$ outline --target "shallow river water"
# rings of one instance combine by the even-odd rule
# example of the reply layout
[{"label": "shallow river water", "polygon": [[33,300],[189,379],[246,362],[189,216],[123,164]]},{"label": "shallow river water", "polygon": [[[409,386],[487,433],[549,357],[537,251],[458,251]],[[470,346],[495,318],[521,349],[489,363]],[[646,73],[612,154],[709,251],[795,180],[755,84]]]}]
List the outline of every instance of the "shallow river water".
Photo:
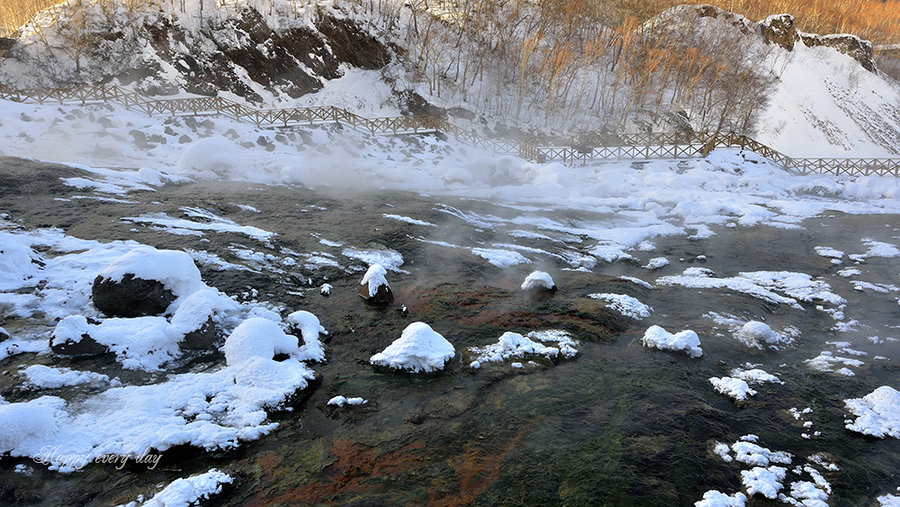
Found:
[{"label": "shallow river water", "polygon": [[[593,263],[583,257],[594,241],[576,232],[589,226],[606,227],[623,218],[601,213],[503,205],[476,200],[395,192],[342,195],[296,187],[233,183],[185,183],[153,191],[132,191],[117,202],[73,198],[93,194],[59,183],[59,176],[81,176],[81,172],[4,158],[1,212],[26,229],[60,227],[72,236],[97,240],[131,239],[154,246],[208,252],[255,271],[216,268],[198,262],[206,283],[240,299],[268,302],[286,312],[301,309],[315,313],[327,331],[327,363],[313,365],[322,382],[297,396],[290,409],[270,415],[281,426],[271,434],[231,451],[169,450],[154,470],[134,463],[122,469],[96,464],[69,475],[53,472],[22,458],[0,460],[0,504],[122,504],[157,491],[159,485],[216,467],[237,478],[214,503],[229,505],[351,504],[356,505],[549,505],[690,505],[712,489],[730,494],[742,490],[740,472],[750,466],[724,460],[712,451],[717,442],[731,444],[752,433],[761,447],[793,454],[790,467],[813,465],[830,484],[833,505],[866,505],[900,486],[900,440],[871,438],[845,429],[844,399],[862,397],[881,385],[897,386],[900,342],[883,339],[900,336],[900,291],[855,290],[852,280],[900,286],[900,258],[870,257],[858,265],[846,257],[839,266],[814,251],[820,245],[855,254],[867,251],[862,239],[898,244],[900,216],[828,214],[801,222],[802,229],[712,226],[715,235],[697,239],[679,236],[653,238],[654,250],[632,252],[636,259]],[[786,271],[811,275],[847,300],[841,320],[828,312],[838,306],[820,301],[779,304],[729,289],[699,289],[656,283],[692,267],[710,268],[718,278],[759,271]],[[400,374],[372,368],[367,362],[414,321],[425,321],[454,345],[458,353],[445,372],[431,375]],[[526,358],[522,369],[507,361],[470,369],[468,348],[494,343],[504,332],[564,329],[581,343],[574,359]],[[396,301],[389,308],[368,307],[356,293],[366,263],[336,254],[337,266],[285,264],[286,253],[339,252],[347,248],[396,251],[402,256],[401,270],[387,273]],[[278,235],[268,243],[230,232],[180,236],[145,222],[121,219],[157,213],[184,217],[186,207],[200,208],[243,225],[251,225]],[[753,385],[758,394],[739,404],[715,391],[708,380],[751,362],[785,383]],[[755,350],[738,341],[725,319],[764,321],[776,331],[795,334],[793,343],[778,350]],[[640,346],[645,330],[654,323],[672,332],[690,329],[699,333],[702,358]],[[841,348],[862,352],[851,376],[813,370],[807,362],[825,350],[841,356]],[[640,320],[623,316],[588,294],[628,294],[653,308],[651,316]],[[513,243],[531,263],[501,268],[472,253],[471,248],[500,248]],[[537,268],[551,273],[559,289],[554,295],[534,297],[518,290],[523,278]],[[98,365],[24,353],[3,360],[0,369],[14,372],[21,364],[42,363],[89,369]],[[0,375],[0,388],[8,401],[37,396],[17,389],[18,379]],[[6,316],[0,322],[10,332],[52,326]],[[341,408],[325,405],[333,395],[362,396],[367,405]],[[214,367],[222,360],[214,355],[180,366],[184,370]],[[818,454],[840,470],[831,472],[808,460]],[[657,256],[671,263],[656,270],[641,267]],[[540,225],[537,218],[571,226],[570,232]],[[862,271],[855,279],[837,273],[848,266]],[[787,494],[791,480],[813,480],[799,473],[784,480]],[[13,472],[20,463],[33,467],[31,475]],[[328,298],[318,292],[325,281],[334,286]],[[635,277],[654,285],[651,289],[622,277]],[[770,504],[757,494],[748,505]],[[811,410],[796,418],[789,409]],[[835,325],[857,320],[839,332]],[[433,226],[384,216],[411,218]]]}]

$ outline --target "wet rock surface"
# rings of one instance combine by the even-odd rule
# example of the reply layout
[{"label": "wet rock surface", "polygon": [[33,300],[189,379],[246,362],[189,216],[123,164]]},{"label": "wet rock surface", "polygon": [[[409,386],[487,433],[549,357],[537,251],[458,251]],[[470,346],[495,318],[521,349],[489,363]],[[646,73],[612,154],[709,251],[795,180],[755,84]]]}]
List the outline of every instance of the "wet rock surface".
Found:
[{"label": "wet rock surface", "polygon": [[134,274],[127,274],[120,280],[113,280],[98,276],[94,281],[92,288],[92,300],[97,309],[109,316],[122,317],[133,317],[159,315],[163,313],[176,298],[160,281],[135,278]]},{"label": "wet rock surface", "polygon": [[[435,239],[469,245],[492,244],[503,232],[474,226],[440,211],[437,203],[511,219],[522,212],[487,202],[385,191],[363,197],[301,187],[225,182],[195,182],[128,194],[129,203],[62,201],[81,191],[61,183],[59,175],[97,177],[75,169],[5,158],[0,163],[2,210],[17,228],[59,227],[73,237],[103,240],[133,240],[159,248],[206,252],[242,270],[195,258],[205,283],[241,300],[267,302],[286,313],[301,309],[314,313],[328,331],[327,362],[314,366],[321,384],[298,393],[288,409],[269,417],[280,425],[274,433],[230,451],[208,452],[191,448],[169,450],[155,470],[135,463],[121,469],[97,463],[76,474],[60,474],[23,457],[0,459],[0,504],[121,504],[158,491],[157,485],[217,467],[237,478],[216,504],[451,504],[554,503],[671,505],[696,502],[708,489],[739,490],[737,472],[708,451],[714,441],[732,442],[746,433],[756,433],[767,446],[805,456],[826,448],[835,455],[842,472],[829,476],[838,502],[858,504],[895,487],[898,440],[867,441],[844,432],[841,399],[859,394],[855,382],[809,371],[803,363],[834,340],[833,319],[809,305],[801,311],[730,291],[664,287],[648,288],[619,277],[633,276],[650,282],[700,264],[723,276],[741,271],[785,269],[829,277],[834,269],[824,256],[783,254],[812,251],[815,245],[859,244],[859,230],[890,231],[897,217],[832,215],[806,221],[803,231],[770,228],[715,228],[718,235],[698,241],[680,237],[658,238],[653,256],[666,256],[673,263],[650,274],[636,263],[619,262],[579,271],[554,257],[534,257],[534,263],[501,269],[466,251],[417,241],[423,233],[416,225],[383,218],[384,212],[436,223]],[[474,371],[461,359],[466,348],[491,344],[506,331],[524,333],[536,329],[566,329],[580,342],[578,357],[556,361],[521,358],[522,370],[505,364]],[[461,352],[440,375],[400,375],[371,368],[367,361],[415,321],[427,322]],[[235,232],[177,235],[149,225],[121,220],[152,211],[190,220],[185,207],[198,208],[278,234],[266,243]],[[763,316],[775,330],[794,325],[804,331],[798,346],[777,352],[750,350],[702,314],[708,311],[728,312],[746,319]],[[357,290],[367,263],[341,253],[349,246],[400,252],[406,273],[390,273],[395,301],[388,309],[361,304]],[[707,380],[747,361],[763,363],[786,383],[766,386],[742,408],[712,391]],[[650,324],[697,330],[705,353],[701,360],[640,347],[640,337]],[[898,312],[895,300],[872,302],[837,277],[829,278],[862,323],[880,324]],[[134,384],[160,381],[151,373],[125,371],[101,358],[53,358],[57,365],[103,372]],[[655,308],[652,317],[641,321],[624,316],[586,295],[597,292],[628,294]],[[521,292],[520,283],[535,267],[551,273],[559,289],[553,297],[535,298]],[[805,440],[787,408],[813,406],[819,440]],[[200,371],[221,367],[223,358],[214,354],[186,355],[171,371]],[[880,385],[896,377],[894,364],[868,361],[864,382]],[[13,403],[40,395],[14,390],[22,381],[12,373],[0,376],[0,394]],[[9,332],[52,332],[52,326],[4,316],[0,323]],[[370,404],[336,411],[325,405],[335,395],[363,396]],[[0,361],[0,371],[51,360],[45,356],[21,354]],[[202,349],[218,339],[207,324],[182,347]],[[588,221],[609,218],[587,212],[549,212],[558,220]],[[522,244],[554,252],[561,244],[536,238]],[[890,263],[872,260],[868,266],[895,275]],[[19,183],[30,188],[27,200],[14,194]],[[327,299],[318,294],[324,282],[333,287]],[[15,471],[17,464],[31,468],[30,476]],[[315,265],[312,254],[335,262]],[[896,346],[880,351],[896,357]]]}]

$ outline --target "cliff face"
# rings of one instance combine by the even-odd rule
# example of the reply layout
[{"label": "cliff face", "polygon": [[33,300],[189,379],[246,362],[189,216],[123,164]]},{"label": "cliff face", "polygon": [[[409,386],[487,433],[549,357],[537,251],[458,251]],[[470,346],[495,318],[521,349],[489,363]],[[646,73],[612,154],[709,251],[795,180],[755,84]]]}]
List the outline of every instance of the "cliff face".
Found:
[{"label": "cliff face", "polygon": [[235,14],[198,23],[157,12],[135,14],[131,13],[96,11],[77,15],[61,16],[41,29],[24,34],[10,50],[0,69],[0,81],[13,86],[62,86],[85,83],[98,84],[116,80],[141,92],[156,95],[184,92],[213,95],[220,91],[229,92],[254,102],[293,98],[322,89],[324,81],[342,76],[342,64],[364,69],[377,69],[389,64],[397,50],[359,24],[347,12],[336,9],[323,9],[289,26],[279,26],[252,7],[246,5]]}]

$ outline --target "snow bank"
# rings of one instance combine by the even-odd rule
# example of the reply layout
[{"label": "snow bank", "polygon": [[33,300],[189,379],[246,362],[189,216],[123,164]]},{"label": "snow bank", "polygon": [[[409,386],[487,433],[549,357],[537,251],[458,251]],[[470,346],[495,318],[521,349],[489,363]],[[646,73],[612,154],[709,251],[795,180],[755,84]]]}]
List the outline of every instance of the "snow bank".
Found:
[{"label": "snow bank", "polygon": [[846,409],[858,417],[854,420],[845,420],[845,427],[853,431],[881,438],[888,436],[900,439],[900,392],[889,386],[882,386],[862,398],[844,400]]},{"label": "snow bank", "polygon": [[552,278],[548,273],[541,271],[534,271],[528,275],[521,285],[521,290],[531,290],[538,289],[551,290],[555,288],[556,286]]},{"label": "snow bank", "polygon": [[414,322],[405,328],[400,337],[381,352],[372,356],[369,361],[371,364],[401,370],[407,370],[415,373],[422,372],[432,372],[441,370],[455,354],[455,350],[452,344],[426,324],[422,322]]},{"label": "snow bank", "polygon": [[54,434],[58,429],[54,408],[60,404],[65,404],[61,399],[53,397],[42,397],[28,402],[0,405],[0,454],[10,452],[26,441],[34,439],[44,439]]},{"label": "snow bank", "polygon": [[[0,406],[0,452],[38,459],[52,469],[68,472],[77,470],[99,457],[107,455],[140,456],[152,449],[163,451],[177,445],[190,445],[208,450],[234,448],[242,441],[257,439],[275,429],[278,423],[267,422],[267,409],[278,409],[298,390],[306,388],[315,374],[295,357],[299,351],[296,338],[286,335],[276,323],[263,318],[250,318],[235,329],[227,339],[224,348],[227,366],[211,372],[172,375],[160,384],[114,387],[99,394],[67,403],[60,398],[44,397],[28,402]],[[280,362],[273,359],[277,353],[287,354],[288,358]]]},{"label": "snow bank", "polygon": [[33,251],[28,243],[18,236],[0,230],[0,291],[11,291],[25,287],[38,281],[40,256]]},{"label": "snow bank", "polygon": [[610,308],[625,316],[638,320],[649,317],[653,309],[635,298],[627,295],[608,293],[597,293],[595,294],[589,294],[588,297],[604,301],[608,303]]},{"label": "snow bank", "polygon": [[642,340],[642,344],[647,347],[664,350],[683,351],[690,357],[695,358],[702,356],[702,351],[698,335],[694,331],[688,330],[682,331],[675,334],[669,333],[663,328],[657,325],[652,325],[645,333]]}]

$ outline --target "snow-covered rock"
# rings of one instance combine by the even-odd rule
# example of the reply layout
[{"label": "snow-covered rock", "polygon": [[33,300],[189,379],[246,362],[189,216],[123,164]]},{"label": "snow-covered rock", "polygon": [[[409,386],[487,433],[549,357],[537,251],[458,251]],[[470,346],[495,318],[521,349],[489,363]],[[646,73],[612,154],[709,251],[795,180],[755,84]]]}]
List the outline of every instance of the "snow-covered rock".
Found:
[{"label": "snow-covered rock", "polygon": [[21,372],[26,376],[27,384],[44,389],[50,389],[83,384],[94,383],[98,383],[109,384],[111,381],[109,377],[105,375],[87,371],[77,371],[66,368],[54,368],[43,365],[31,365]]},{"label": "snow-covered rock", "polygon": [[472,347],[468,350],[477,355],[469,365],[474,368],[478,368],[482,363],[491,362],[500,362],[510,358],[523,358],[529,355],[539,355],[550,359],[558,357],[560,353],[559,348],[546,346],[517,333],[511,332],[506,332],[499,338],[498,342],[482,347]]},{"label": "snow-covered rock", "polygon": [[381,264],[372,264],[368,269],[360,283],[359,294],[368,302],[375,304],[389,304],[393,302],[394,297],[386,278],[387,271]]},{"label": "snow-covered rock", "polygon": [[192,258],[185,252],[170,250],[160,250],[147,246],[140,246],[119,258],[98,273],[92,288],[92,298],[96,307],[108,315],[126,317],[132,317],[162,314],[177,297],[185,297],[205,287],[201,279],[201,275]]},{"label": "snow-covered rock", "polygon": [[287,323],[293,328],[299,330],[305,344],[300,348],[299,355],[300,360],[307,360],[319,362],[325,362],[325,352],[319,336],[328,334],[315,315],[307,311],[300,310],[289,314],[286,319]]},{"label": "snow-covered rock", "polygon": [[455,354],[455,349],[452,344],[428,325],[422,322],[414,322],[405,328],[400,337],[379,353],[372,356],[368,362],[374,365],[417,373],[421,372],[425,373],[438,371],[444,368],[446,364]]},{"label": "snow-covered rock", "polygon": [[729,377],[713,377],[708,380],[713,386],[716,391],[729,397],[736,401],[746,401],[748,397],[755,395],[756,391],[749,387],[748,383],[741,379]]},{"label": "snow-covered rock", "polygon": [[556,290],[556,286],[552,278],[548,273],[541,271],[534,271],[528,275],[521,285],[521,290],[547,292]]},{"label": "snow-covered rock", "polygon": [[858,417],[854,420],[848,420],[845,425],[849,430],[881,438],[889,436],[900,439],[900,392],[889,386],[882,386],[862,398],[848,399],[844,401],[846,409]]},{"label": "snow-covered rock", "polygon": [[673,334],[668,332],[663,328],[657,325],[652,325],[645,333],[642,340],[642,344],[647,347],[664,350],[683,351],[690,357],[695,358],[702,356],[702,351],[699,338],[695,331],[687,330]]},{"label": "snow-covered rock", "polygon": [[197,505],[220,493],[224,484],[231,484],[234,480],[230,475],[214,468],[207,472],[186,478],[176,479],[144,503],[132,502],[121,507],[172,507],[187,507],[191,505]]},{"label": "snow-covered rock", "polygon": [[345,405],[354,406],[366,404],[368,401],[361,397],[354,397],[348,398],[339,394],[338,396],[333,397],[325,404],[331,406],[344,407]]}]

